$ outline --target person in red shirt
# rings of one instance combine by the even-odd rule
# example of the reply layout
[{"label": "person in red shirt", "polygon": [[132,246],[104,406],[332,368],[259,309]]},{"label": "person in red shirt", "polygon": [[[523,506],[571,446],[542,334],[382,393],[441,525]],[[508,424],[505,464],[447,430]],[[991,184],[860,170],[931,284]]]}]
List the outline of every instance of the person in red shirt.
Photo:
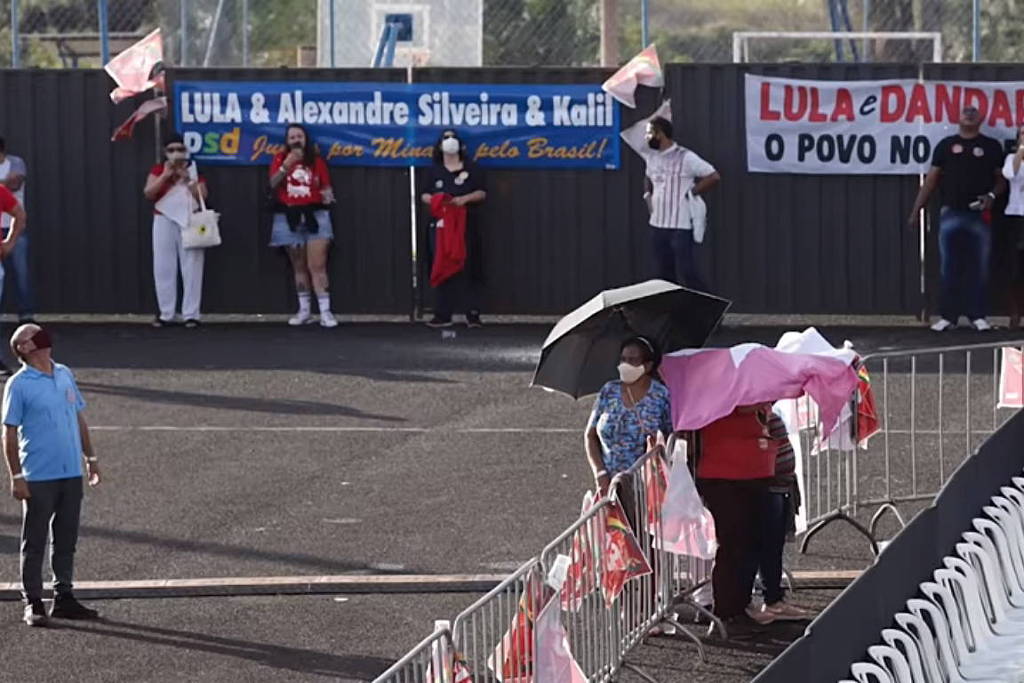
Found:
[{"label": "person in red shirt", "polygon": [[188,226],[188,221],[201,196],[205,199],[208,190],[201,176],[192,181],[189,171],[188,153],[182,136],[174,134],[165,139],[164,149],[166,161],[151,167],[144,189],[144,196],[155,203],[152,232],[154,285],[159,311],[153,322],[153,327],[163,327],[174,323],[177,305],[177,285],[179,268],[183,285],[182,313],[187,328],[199,327],[205,249],[184,249],[180,232]]},{"label": "person in red shirt", "polygon": [[298,326],[312,323],[310,287],[316,292],[320,314],[320,325],[329,329],[339,325],[331,311],[327,265],[328,251],[333,235],[331,218],[327,209],[335,200],[327,165],[302,125],[293,124],[288,126],[285,139],[286,149],[275,156],[269,170],[274,209],[270,246],[286,248],[292,266],[299,307],[297,314],[288,321],[289,325]]}]

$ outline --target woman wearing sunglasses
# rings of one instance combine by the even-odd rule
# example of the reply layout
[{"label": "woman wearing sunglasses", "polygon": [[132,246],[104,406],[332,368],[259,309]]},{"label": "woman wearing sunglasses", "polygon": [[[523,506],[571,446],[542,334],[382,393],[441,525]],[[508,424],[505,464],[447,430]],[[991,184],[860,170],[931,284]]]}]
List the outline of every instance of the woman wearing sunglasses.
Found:
[{"label": "woman wearing sunglasses", "polygon": [[205,200],[207,191],[204,179],[190,171],[190,161],[182,136],[175,134],[167,138],[164,145],[165,161],[152,167],[144,187],[144,196],[155,203],[153,223],[153,274],[159,312],[153,322],[154,328],[174,324],[177,305],[177,281],[179,268],[183,285],[182,315],[186,328],[199,327],[205,249],[184,249],[180,232],[187,227],[188,218],[201,196]]}]

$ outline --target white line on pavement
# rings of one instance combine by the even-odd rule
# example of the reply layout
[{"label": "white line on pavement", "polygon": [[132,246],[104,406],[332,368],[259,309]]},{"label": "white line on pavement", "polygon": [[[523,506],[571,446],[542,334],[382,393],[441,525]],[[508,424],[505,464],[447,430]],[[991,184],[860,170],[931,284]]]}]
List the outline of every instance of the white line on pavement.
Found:
[{"label": "white line on pavement", "polygon": [[257,425],[247,426],[225,425],[198,425],[188,426],[166,425],[94,425],[89,428],[94,431],[188,432],[332,432],[343,433],[347,432],[386,433],[446,433],[469,434],[496,434],[577,433],[581,430],[574,428],[459,428],[437,427],[375,427],[353,426],[277,426]]}]

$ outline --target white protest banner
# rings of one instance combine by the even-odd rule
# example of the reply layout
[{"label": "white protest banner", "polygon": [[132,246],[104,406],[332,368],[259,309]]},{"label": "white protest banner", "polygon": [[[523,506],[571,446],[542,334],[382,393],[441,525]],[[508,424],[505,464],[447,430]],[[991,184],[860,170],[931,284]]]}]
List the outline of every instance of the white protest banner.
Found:
[{"label": "white protest banner", "polygon": [[961,110],[968,105],[978,109],[983,119],[982,133],[993,137],[1010,150],[1014,146],[1017,126],[1024,125],[1024,81],[1000,82],[945,82],[905,80],[819,81],[745,75],[745,109],[748,170],[754,172],[816,174],[915,174],[927,172],[935,146],[942,138],[956,133]]}]

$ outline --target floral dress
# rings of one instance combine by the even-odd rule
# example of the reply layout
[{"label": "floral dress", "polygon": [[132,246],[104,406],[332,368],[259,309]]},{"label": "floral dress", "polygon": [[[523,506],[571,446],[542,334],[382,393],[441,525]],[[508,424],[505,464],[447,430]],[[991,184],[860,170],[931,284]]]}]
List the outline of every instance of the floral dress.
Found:
[{"label": "floral dress", "polygon": [[646,437],[656,435],[659,431],[667,435],[673,432],[669,391],[667,387],[657,380],[653,380],[649,389],[634,407],[627,407],[623,399],[624,391],[622,381],[614,380],[605,384],[599,393],[588,423],[588,429],[595,426],[602,448],[604,465],[610,475],[628,469],[646,452]]}]

